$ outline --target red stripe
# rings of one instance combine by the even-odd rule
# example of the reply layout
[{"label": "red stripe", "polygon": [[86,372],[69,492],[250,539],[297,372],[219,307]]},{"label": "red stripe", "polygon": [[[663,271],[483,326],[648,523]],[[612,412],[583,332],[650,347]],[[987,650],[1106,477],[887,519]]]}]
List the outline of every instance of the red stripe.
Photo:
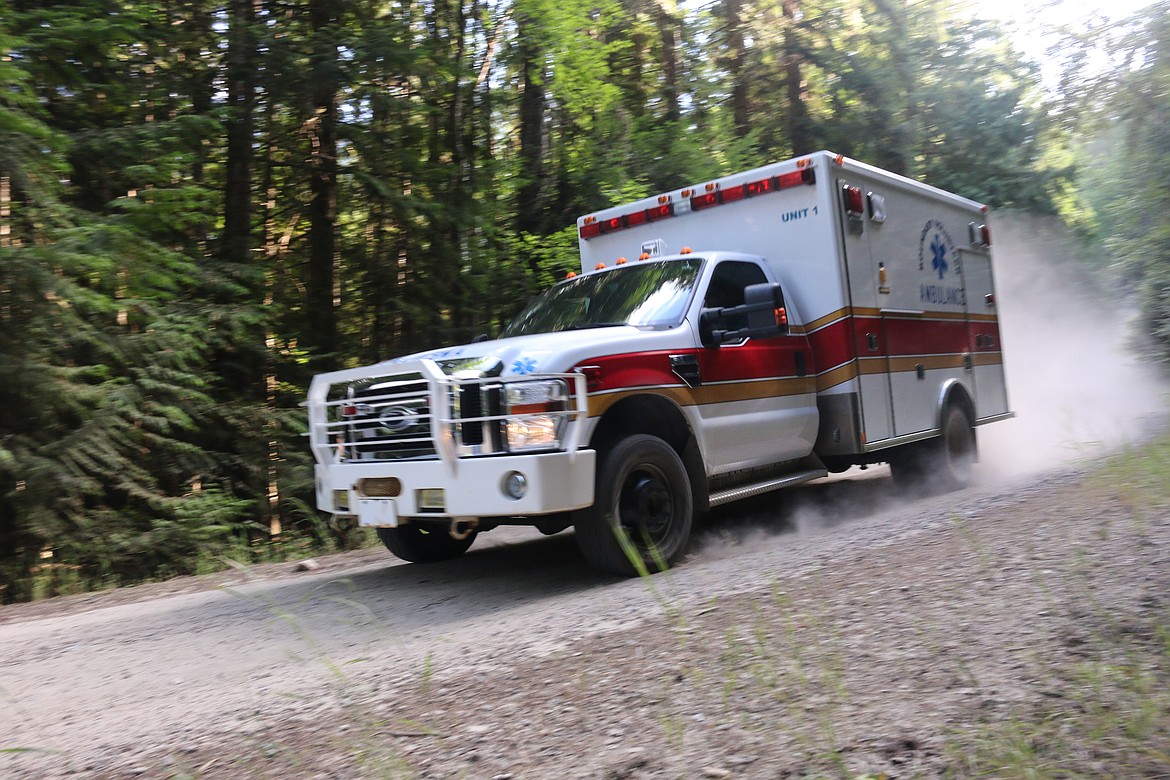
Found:
[{"label": "red stripe", "polygon": [[[676,386],[684,384],[671,369],[670,355],[697,355],[701,378],[704,383],[745,381],[797,377],[795,353],[804,352],[806,376],[829,370],[861,357],[908,357],[927,355],[965,354],[971,352],[994,352],[999,350],[999,328],[997,322],[864,317],[845,317],[807,335],[808,347],[801,336],[751,340],[742,346],[640,352],[603,356],[580,361],[578,366],[599,366],[599,382],[590,382],[589,391],[594,392],[650,386]],[[871,333],[877,335],[877,349],[870,351],[868,337]]]},{"label": "red stripe", "polygon": [[805,352],[806,374],[814,374],[814,365],[804,340],[799,335],[772,339],[755,339],[739,347],[705,348],[632,353],[597,357],[579,361],[578,366],[599,366],[600,382],[589,385],[592,392],[647,386],[684,384],[671,369],[670,356],[681,355],[695,355],[698,359],[702,382],[709,383],[797,377],[794,354],[798,351]]}]

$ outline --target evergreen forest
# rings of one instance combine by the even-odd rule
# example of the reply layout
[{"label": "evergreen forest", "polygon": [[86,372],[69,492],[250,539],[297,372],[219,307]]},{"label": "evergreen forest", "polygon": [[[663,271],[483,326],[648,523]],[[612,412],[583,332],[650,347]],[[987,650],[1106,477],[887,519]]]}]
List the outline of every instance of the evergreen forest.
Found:
[{"label": "evergreen forest", "polygon": [[286,0],[0,0],[0,602],[19,601],[360,545],[365,536],[316,512],[302,401],[312,374],[496,333],[528,298],[577,266],[575,217],[616,203],[820,149],[830,149],[1006,209],[1062,220],[1117,291],[1138,303],[1155,359],[1170,360],[1170,55],[1170,5],[1164,0],[1126,18],[1088,18],[1074,29],[1051,23],[1045,54],[1026,53],[979,4],[945,0]]}]

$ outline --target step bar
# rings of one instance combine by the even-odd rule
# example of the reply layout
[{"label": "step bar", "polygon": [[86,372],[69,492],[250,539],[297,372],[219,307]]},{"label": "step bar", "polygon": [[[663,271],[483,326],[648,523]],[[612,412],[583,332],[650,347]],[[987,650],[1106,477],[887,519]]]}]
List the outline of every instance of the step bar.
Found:
[{"label": "step bar", "polygon": [[756,483],[748,484],[720,491],[710,494],[708,502],[710,508],[752,497],[776,490],[810,481],[827,476],[829,472],[823,468],[817,468],[790,474]]}]

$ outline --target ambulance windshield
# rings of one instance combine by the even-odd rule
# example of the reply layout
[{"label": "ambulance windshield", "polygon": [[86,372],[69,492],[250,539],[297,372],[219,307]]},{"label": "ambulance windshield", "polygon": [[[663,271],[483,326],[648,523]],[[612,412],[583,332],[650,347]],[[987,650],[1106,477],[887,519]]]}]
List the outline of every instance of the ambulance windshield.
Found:
[{"label": "ambulance windshield", "polygon": [[696,257],[681,260],[647,261],[622,266],[606,271],[579,276],[546,291],[531,302],[501,333],[500,338],[562,331],[626,325],[652,329],[676,328],[682,322],[700,272],[701,260]]}]

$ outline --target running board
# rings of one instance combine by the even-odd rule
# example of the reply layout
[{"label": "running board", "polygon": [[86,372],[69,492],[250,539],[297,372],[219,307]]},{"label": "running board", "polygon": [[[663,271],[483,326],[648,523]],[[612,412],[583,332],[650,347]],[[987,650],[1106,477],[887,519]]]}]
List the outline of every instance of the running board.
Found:
[{"label": "running board", "polygon": [[763,494],[768,492],[824,477],[828,475],[828,470],[820,468],[795,473],[757,483],[737,487],[710,494],[708,503],[710,507],[714,507]]}]

